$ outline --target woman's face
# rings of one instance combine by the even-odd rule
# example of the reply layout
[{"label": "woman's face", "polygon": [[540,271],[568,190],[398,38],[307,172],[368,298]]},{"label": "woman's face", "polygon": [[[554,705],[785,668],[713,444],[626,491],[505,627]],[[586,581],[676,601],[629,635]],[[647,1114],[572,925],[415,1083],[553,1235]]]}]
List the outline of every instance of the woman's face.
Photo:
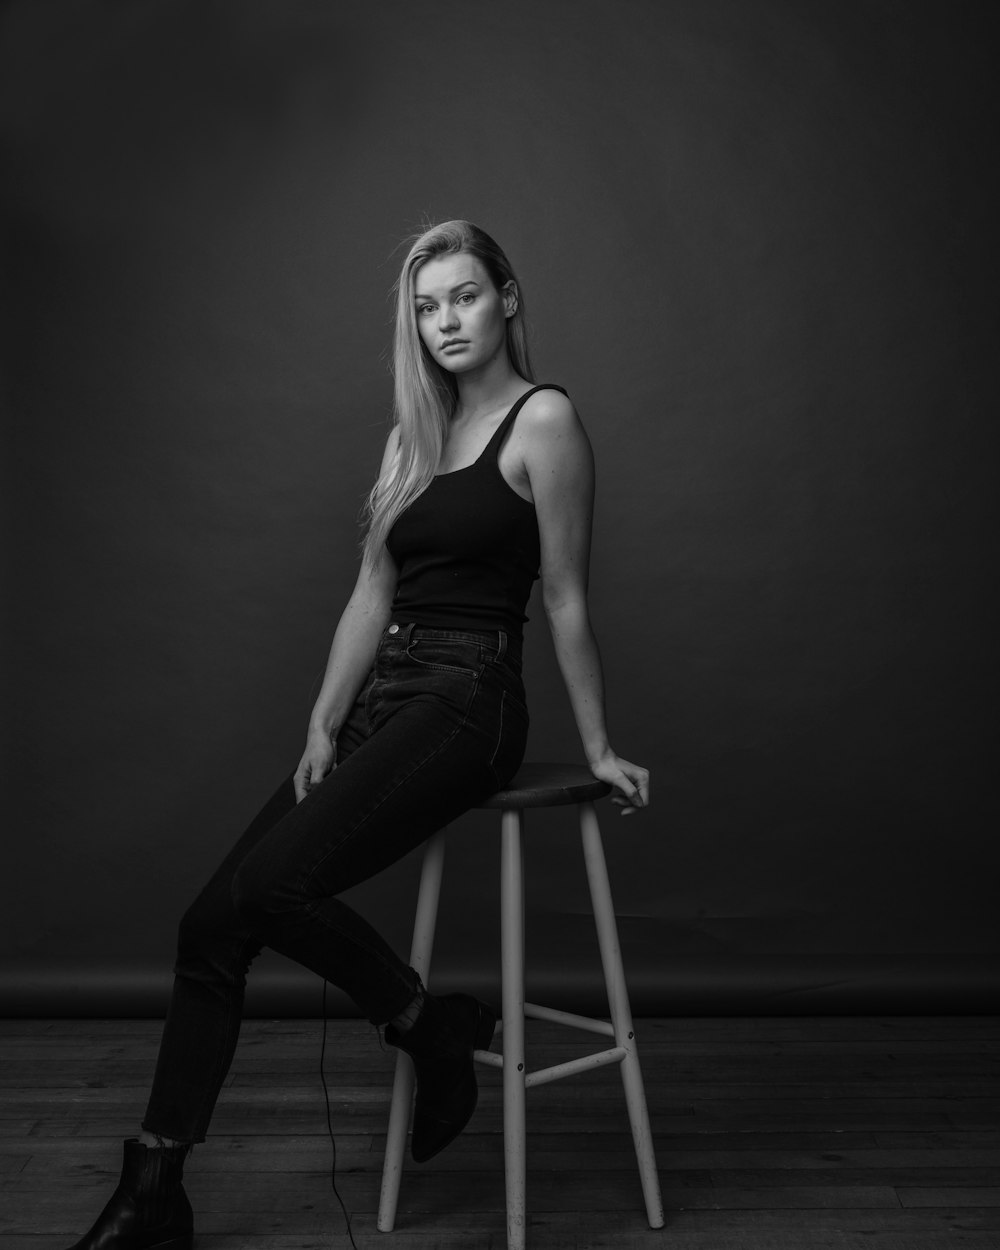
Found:
[{"label": "woman's face", "polygon": [[512,281],[498,292],[481,260],[467,253],[457,253],[434,258],[425,262],[414,274],[414,307],[419,334],[430,355],[443,368],[452,373],[465,373],[489,363],[506,347],[506,321],[516,310],[516,290]]}]

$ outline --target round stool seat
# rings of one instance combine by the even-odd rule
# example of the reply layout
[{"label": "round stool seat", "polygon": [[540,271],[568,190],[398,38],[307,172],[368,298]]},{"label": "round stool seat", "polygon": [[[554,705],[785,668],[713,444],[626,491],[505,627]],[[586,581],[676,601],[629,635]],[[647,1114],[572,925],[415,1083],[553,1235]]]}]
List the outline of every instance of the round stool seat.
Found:
[{"label": "round stool seat", "polygon": [[507,786],[476,806],[482,809],[518,809],[576,804],[596,800],[609,794],[613,788],[607,783],[596,779],[586,766],[562,763],[525,763]]}]

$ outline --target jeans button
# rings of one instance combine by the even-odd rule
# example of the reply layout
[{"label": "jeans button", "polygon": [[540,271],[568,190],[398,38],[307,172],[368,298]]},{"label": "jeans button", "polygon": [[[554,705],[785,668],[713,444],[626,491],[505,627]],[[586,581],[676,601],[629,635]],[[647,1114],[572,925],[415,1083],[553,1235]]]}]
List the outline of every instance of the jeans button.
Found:
[{"label": "jeans button", "polygon": [[389,634],[396,634],[399,629],[399,625],[394,623],[389,626],[388,631]]}]

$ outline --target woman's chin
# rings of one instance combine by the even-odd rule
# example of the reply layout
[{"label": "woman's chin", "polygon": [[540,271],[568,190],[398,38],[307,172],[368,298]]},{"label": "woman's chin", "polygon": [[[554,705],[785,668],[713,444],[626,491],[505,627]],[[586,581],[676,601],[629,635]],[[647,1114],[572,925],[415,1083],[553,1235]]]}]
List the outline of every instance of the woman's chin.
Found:
[{"label": "woman's chin", "polygon": [[438,364],[446,371],[453,374],[460,374],[476,367],[477,361],[471,357],[464,355],[437,356]]}]

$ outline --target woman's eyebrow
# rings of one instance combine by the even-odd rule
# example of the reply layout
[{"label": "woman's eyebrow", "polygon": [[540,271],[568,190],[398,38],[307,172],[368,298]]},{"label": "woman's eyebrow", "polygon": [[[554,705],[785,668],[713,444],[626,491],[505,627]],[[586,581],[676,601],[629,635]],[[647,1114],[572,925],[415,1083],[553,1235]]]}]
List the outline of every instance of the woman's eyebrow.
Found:
[{"label": "woman's eyebrow", "polygon": [[[467,280],[451,288],[448,294],[453,294],[465,287],[471,285],[477,286],[481,285],[475,280]],[[431,296],[414,293],[414,300],[427,300],[434,298]]]}]

